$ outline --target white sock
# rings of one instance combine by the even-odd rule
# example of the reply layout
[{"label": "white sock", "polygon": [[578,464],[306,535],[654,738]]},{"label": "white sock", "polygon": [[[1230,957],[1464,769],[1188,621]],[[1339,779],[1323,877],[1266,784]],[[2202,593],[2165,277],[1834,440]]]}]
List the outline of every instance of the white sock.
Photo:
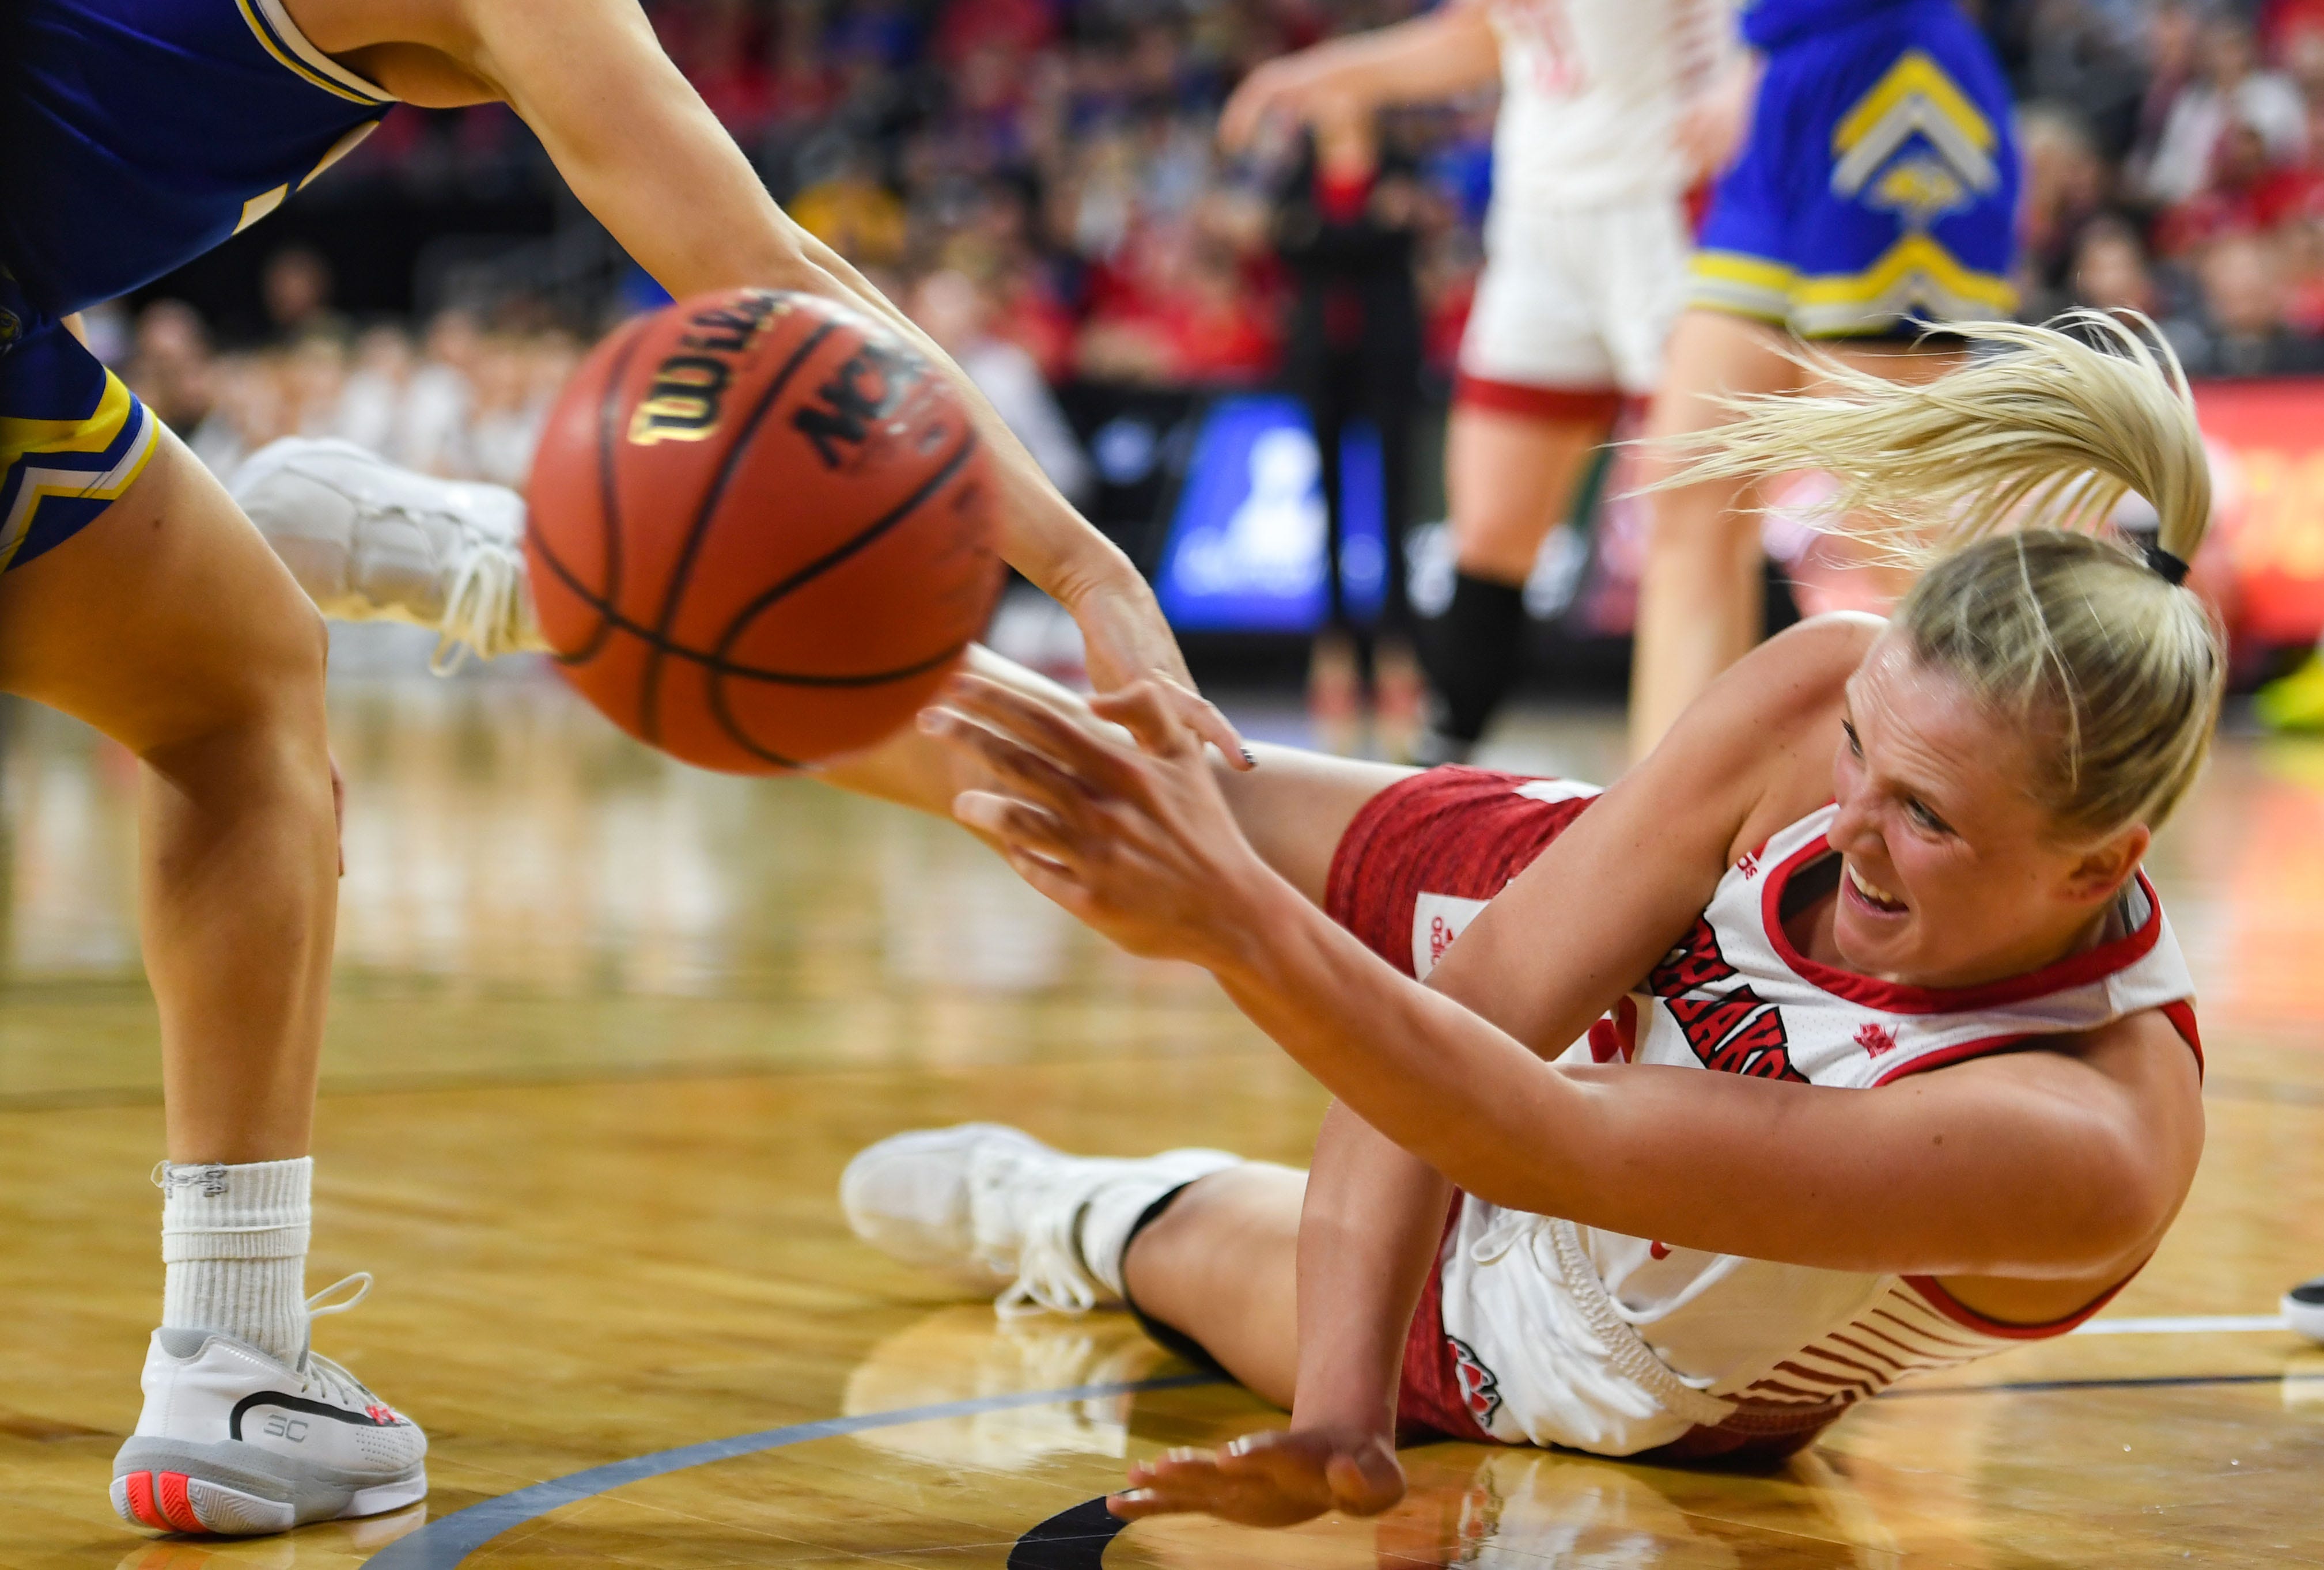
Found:
[{"label": "white sock", "polygon": [[1129,1171],[1101,1184],[1084,1204],[1074,1236],[1084,1266],[1118,1298],[1126,1296],[1123,1266],[1134,1227],[1146,1210],[1166,1195],[1224,1168],[1243,1164],[1240,1159],[1222,1151],[1182,1148],[1133,1164]]},{"label": "white sock", "polygon": [[286,1363],[296,1363],[305,1349],[308,1327],[302,1285],[311,1219],[311,1158],[241,1164],[162,1164],[156,1170],[155,1181],[165,1192],[161,1248],[166,1266],[163,1328],[214,1330],[250,1343]]}]

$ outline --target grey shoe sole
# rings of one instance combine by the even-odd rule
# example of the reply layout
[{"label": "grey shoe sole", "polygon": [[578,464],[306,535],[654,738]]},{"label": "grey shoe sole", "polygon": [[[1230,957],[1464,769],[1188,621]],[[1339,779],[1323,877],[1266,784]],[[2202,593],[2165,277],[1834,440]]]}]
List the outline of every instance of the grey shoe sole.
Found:
[{"label": "grey shoe sole", "polygon": [[116,1455],[111,1493],[115,1510],[132,1525],[229,1536],[268,1534],[315,1521],[368,1516],[401,1508],[426,1496],[428,1486],[424,1463],[391,1477],[305,1465],[238,1441],[195,1442],[153,1437],[131,1437]]}]

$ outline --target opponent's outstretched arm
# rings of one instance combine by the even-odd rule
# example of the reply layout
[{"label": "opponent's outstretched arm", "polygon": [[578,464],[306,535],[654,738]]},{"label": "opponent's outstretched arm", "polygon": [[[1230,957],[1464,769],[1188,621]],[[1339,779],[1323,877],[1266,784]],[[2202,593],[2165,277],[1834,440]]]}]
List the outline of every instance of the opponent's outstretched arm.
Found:
[{"label": "opponent's outstretched arm", "polygon": [[997,463],[1002,556],[1066,607],[1084,630],[1092,676],[1104,689],[1149,675],[1168,682],[1187,722],[1240,766],[1241,753],[1231,726],[1199,697],[1151,591],[1127,557],[1074,510],[950,358],[853,268],[781,211],[724,129],[665,54],[635,0],[300,0],[298,17],[316,43],[400,96],[430,106],[503,99],[531,127],[573,191],[640,264],[677,297],[743,285],[787,289],[835,299],[880,317],[957,383]]},{"label": "opponent's outstretched arm", "polygon": [[1307,122],[1320,116],[1366,113],[1383,105],[1438,101],[1494,82],[1499,69],[1499,49],[1483,0],[1456,0],[1452,4],[1406,22],[1326,41],[1259,64],[1239,85],[1222,111],[1218,134],[1222,145],[1235,151],[1249,144],[1269,115],[1286,115]]}]

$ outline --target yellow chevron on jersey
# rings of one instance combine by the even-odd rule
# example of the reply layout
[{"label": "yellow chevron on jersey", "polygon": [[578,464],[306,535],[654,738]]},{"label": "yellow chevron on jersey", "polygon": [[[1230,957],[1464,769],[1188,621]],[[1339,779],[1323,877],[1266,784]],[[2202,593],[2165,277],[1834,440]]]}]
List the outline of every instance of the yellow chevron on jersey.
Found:
[{"label": "yellow chevron on jersey", "polygon": [[355,104],[384,107],[394,100],[370,83],[337,64],[308,41],[284,10],[281,0],[235,0],[244,20],[262,47],[281,65],[313,86]]},{"label": "yellow chevron on jersey", "polygon": [[1924,50],[1907,50],[1832,128],[1832,190],[1850,197],[1862,191],[1917,134],[1933,148],[1943,164],[1966,188],[1979,192],[1996,189],[2002,179],[1995,156],[2000,141],[1993,124]]},{"label": "yellow chevron on jersey", "polygon": [[7,508],[0,521],[0,571],[5,570],[44,520],[43,509],[59,508],[70,515],[48,532],[60,537],[80,526],[130,489],[151,457],[158,438],[157,422],[119,379],[108,372],[96,409],[83,418],[0,418],[0,495]]},{"label": "yellow chevron on jersey", "polygon": [[1799,277],[1796,269],[1762,257],[1737,252],[1699,249],[1690,260],[1690,305],[1789,326],[1793,312],[1793,297]]},{"label": "yellow chevron on jersey", "polygon": [[1800,277],[1792,287],[1788,302],[1788,322],[1803,336],[1838,336],[1869,331],[1886,331],[1900,319],[1943,322],[2006,319],[2015,312],[2018,292],[2006,278],[1965,266],[1929,234],[1907,231],[1869,267],[1854,273]]}]

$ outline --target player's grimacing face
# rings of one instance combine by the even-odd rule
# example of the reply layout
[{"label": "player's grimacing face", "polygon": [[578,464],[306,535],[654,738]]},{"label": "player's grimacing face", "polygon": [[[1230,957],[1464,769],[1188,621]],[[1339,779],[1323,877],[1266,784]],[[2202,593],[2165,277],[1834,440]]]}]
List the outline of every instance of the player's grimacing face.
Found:
[{"label": "player's grimacing face", "polygon": [[2086,854],[2058,843],[2050,813],[2032,794],[2032,739],[1980,703],[1950,675],[1923,666],[1893,632],[1877,641],[1850,682],[1833,774],[1838,812],[1827,838],[1844,860],[1832,926],[1834,941],[1850,969],[1925,987],[1971,985],[2034,969],[2070,950],[2103,904],[2077,875]]}]

